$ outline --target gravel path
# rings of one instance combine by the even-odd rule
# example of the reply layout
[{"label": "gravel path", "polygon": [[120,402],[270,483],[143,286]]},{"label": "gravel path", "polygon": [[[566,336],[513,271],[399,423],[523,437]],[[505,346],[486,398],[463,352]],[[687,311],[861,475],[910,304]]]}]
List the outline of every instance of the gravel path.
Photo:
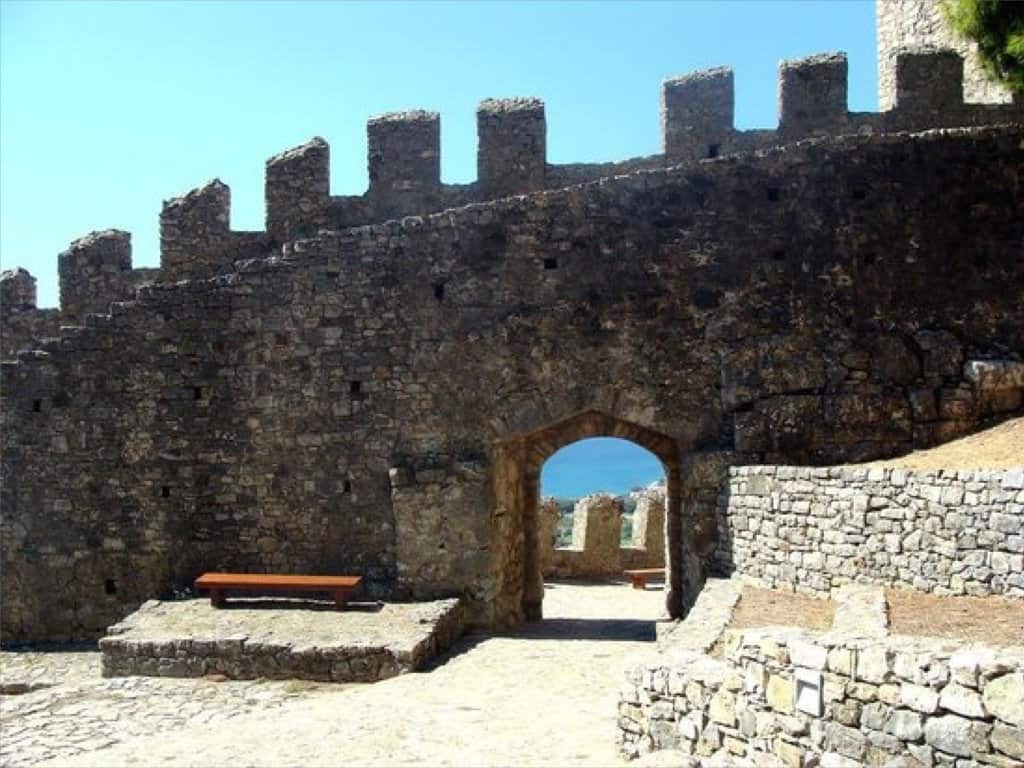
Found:
[{"label": "gravel path", "polygon": [[[467,636],[429,671],[409,674],[374,684],[342,686],[293,682],[220,682],[150,678],[97,679],[75,677],[49,688],[0,699],[0,762],[6,765],[267,765],[602,765],[620,764],[614,741],[617,692],[630,657],[654,651],[655,624],[664,604],[661,590],[638,591],[623,585],[551,584],[545,598],[546,621],[503,636]],[[14,657],[44,655],[4,653],[0,661],[5,668],[22,662]]]}]

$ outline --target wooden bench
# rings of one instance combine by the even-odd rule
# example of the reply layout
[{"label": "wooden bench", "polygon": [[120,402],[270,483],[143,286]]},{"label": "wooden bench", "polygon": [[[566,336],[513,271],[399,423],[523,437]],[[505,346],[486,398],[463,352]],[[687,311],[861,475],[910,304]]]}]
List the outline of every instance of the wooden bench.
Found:
[{"label": "wooden bench", "polygon": [[648,580],[657,581],[664,581],[665,575],[665,568],[650,568],[646,569],[642,569],[624,570],[625,575],[630,576],[633,589],[645,589]]},{"label": "wooden bench", "polygon": [[331,593],[339,610],[344,609],[350,592],[361,582],[361,577],[351,576],[295,575],[226,573],[211,572],[202,574],[194,583],[196,588],[202,590],[209,590],[211,605],[218,608],[225,607],[224,591],[228,589],[251,591],[318,591]]}]

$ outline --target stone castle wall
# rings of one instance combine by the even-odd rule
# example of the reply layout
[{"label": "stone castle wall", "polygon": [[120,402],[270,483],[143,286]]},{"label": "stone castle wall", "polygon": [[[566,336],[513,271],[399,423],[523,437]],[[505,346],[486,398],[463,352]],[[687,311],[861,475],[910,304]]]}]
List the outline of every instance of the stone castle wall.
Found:
[{"label": "stone castle wall", "polygon": [[732,463],[827,462],[874,458],[944,439],[1021,409],[1019,399],[988,395],[958,367],[961,360],[1016,360],[1022,355],[1020,172],[1024,159],[1019,125],[900,134],[909,129],[986,125],[1020,118],[1021,105],[962,105],[956,56],[904,54],[896,62],[903,95],[893,110],[874,115],[848,113],[845,104],[845,57],[833,54],[782,64],[778,131],[739,132],[732,127],[732,74],[724,68],[665,82],[663,89],[664,155],[610,164],[555,166],[546,162],[543,106],[535,100],[484,101],[478,110],[479,180],[471,185],[443,185],[438,178],[439,117],[422,111],[383,116],[368,124],[370,187],[363,196],[331,197],[326,142],[317,139],[267,161],[267,231],[230,231],[230,190],[217,180],[165,204],[161,220],[161,270],[132,270],[127,233],[107,230],[76,241],[60,259],[63,310],[58,318],[28,301],[27,275],[4,275],[2,599],[5,639],[92,637],[139,603],[188,584],[203,569],[361,573],[369,596],[466,597],[471,622],[498,627],[521,620],[535,565],[536,527],[526,516],[546,442],[574,418],[642,437],[667,466],[669,603],[677,614],[700,586],[702,560],[714,546],[714,499],[725,467]]},{"label": "stone castle wall", "polygon": [[844,583],[867,582],[942,594],[981,596],[995,594],[1024,598],[1024,455],[1021,469],[1002,471],[945,470],[940,472],[919,472],[889,468],[738,467],[733,469],[719,502],[717,567],[725,571],[753,577],[769,585],[827,596]]},{"label": "stone castle wall", "polygon": [[[541,430],[589,410],[657,438],[656,455],[687,457],[666,467],[670,490],[683,488],[680,518],[670,516],[667,554],[674,579],[708,533],[705,487],[682,476],[690,467],[742,463],[850,461],[897,453],[1019,410],[1010,400],[975,397],[980,388],[945,359],[1018,359],[1024,350],[1021,193],[1021,127],[817,139],[770,151],[654,170],[294,241],[272,258],[244,261],[217,277],[148,287],[2,366],[3,635],[9,640],[94,636],[136,606],[211,569],[357,573],[371,596],[465,596],[471,623],[502,627],[521,619],[526,556],[520,473]],[[935,411],[916,405],[920,390],[936,391]],[[687,571],[682,586],[689,595],[699,588],[699,571]]]},{"label": "stone castle wall", "polygon": [[876,0],[876,9],[879,105],[882,110],[890,109],[899,102],[901,88],[897,81],[897,61],[900,53],[925,47],[953,49],[964,58],[963,100],[969,103],[1011,103],[1012,97],[1006,88],[992,82],[986,75],[979,61],[976,45],[961,39],[950,30],[943,17],[939,0]]}]

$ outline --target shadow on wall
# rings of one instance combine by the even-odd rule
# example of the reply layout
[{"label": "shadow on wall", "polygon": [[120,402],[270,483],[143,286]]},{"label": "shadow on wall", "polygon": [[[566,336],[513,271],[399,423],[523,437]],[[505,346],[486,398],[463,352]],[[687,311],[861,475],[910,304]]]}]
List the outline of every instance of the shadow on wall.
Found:
[{"label": "shadow on wall", "polygon": [[724,511],[731,509],[731,495],[732,485],[726,478],[722,485],[714,511],[717,537],[715,543],[713,552],[704,561],[709,575],[717,577],[731,577],[737,570],[734,555],[734,547],[735,535],[734,526],[738,524],[743,525],[748,522],[744,519],[736,519]]}]

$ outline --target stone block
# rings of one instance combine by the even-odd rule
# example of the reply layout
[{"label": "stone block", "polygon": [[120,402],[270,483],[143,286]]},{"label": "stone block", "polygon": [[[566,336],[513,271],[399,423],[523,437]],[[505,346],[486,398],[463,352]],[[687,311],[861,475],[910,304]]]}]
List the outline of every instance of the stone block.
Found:
[{"label": "stone block", "polygon": [[1000,390],[1024,388],[1024,362],[1009,360],[973,360],[967,362],[963,368],[963,377],[972,383],[978,390]]},{"label": "stone block", "polygon": [[885,721],[884,731],[904,741],[916,741],[920,739],[923,733],[923,719],[921,714],[907,710],[894,710]]},{"label": "stone block", "polygon": [[825,748],[845,757],[855,760],[863,758],[867,745],[867,737],[858,730],[833,722],[825,722]]},{"label": "stone block", "polygon": [[989,681],[984,687],[982,698],[985,709],[993,716],[1005,722],[1024,729],[1024,673],[1017,672],[1000,676]]},{"label": "stone block", "polygon": [[708,714],[710,721],[730,727],[734,727],[736,723],[736,714],[735,710],[736,700],[734,695],[728,691],[720,690],[713,696],[709,705]]},{"label": "stone block", "polygon": [[902,684],[900,698],[902,704],[915,711],[930,714],[938,710],[939,694],[931,688],[912,684]]},{"label": "stone block", "polygon": [[825,670],[828,659],[828,650],[822,646],[795,640],[789,644],[791,662],[796,666],[819,670]]},{"label": "stone block", "polygon": [[787,768],[801,768],[804,764],[804,750],[800,745],[785,741],[781,739],[776,739],[773,752]]},{"label": "stone block", "polygon": [[966,717],[981,719],[986,716],[981,697],[975,690],[956,683],[951,683],[944,687],[940,695],[939,704],[941,708]]},{"label": "stone block", "polygon": [[893,655],[892,651],[883,646],[872,646],[861,651],[857,658],[857,677],[865,681],[875,683],[885,683],[891,674]]},{"label": "stone block", "polygon": [[792,714],[794,707],[794,683],[792,679],[772,674],[769,678],[766,693],[767,704],[777,711],[786,714]]},{"label": "stone block", "polygon": [[993,727],[990,737],[993,748],[1012,758],[1024,761],[1024,729],[997,722]]},{"label": "stone block", "polygon": [[927,744],[941,751],[958,756],[969,757],[975,752],[987,752],[987,739],[982,726],[972,720],[955,715],[946,715],[930,718],[925,722],[924,735]]}]

